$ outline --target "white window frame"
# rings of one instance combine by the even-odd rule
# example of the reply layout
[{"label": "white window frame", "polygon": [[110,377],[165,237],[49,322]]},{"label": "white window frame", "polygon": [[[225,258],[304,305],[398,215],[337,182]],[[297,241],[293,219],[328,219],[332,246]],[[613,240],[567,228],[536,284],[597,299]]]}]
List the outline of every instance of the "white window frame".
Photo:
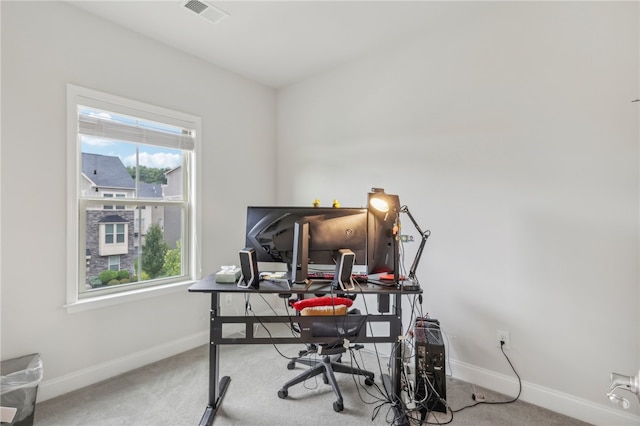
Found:
[{"label": "white window frame", "polygon": [[[184,291],[201,277],[200,241],[201,227],[200,199],[201,177],[200,169],[201,119],[195,116],[79,86],[68,84],[67,89],[67,222],[67,294],[65,307],[69,313],[77,312],[154,297],[160,295]],[[79,286],[84,285],[84,275],[86,271],[86,255],[82,241],[85,237],[85,219],[80,214],[86,207],[86,203],[104,204],[104,198],[89,201],[81,196],[81,144],[78,130],[79,126],[78,105],[98,108],[148,120],[194,129],[196,134],[194,147],[189,164],[190,170],[186,171],[189,182],[185,184],[185,196],[188,195],[189,205],[185,214],[185,231],[183,248],[187,254],[184,264],[185,276],[180,280],[164,284],[141,286],[124,286],[109,293],[86,297],[80,297]],[[150,200],[144,205],[154,205],[154,201]]]}]

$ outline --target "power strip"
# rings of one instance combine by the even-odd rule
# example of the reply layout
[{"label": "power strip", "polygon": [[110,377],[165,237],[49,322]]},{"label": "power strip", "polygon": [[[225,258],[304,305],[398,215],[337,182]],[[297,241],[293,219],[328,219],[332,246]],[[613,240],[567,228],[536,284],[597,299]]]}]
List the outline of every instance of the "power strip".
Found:
[{"label": "power strip", "polygon": [[[412,396],[409,396],[408,392],[406,390],[402,390],[401,393],[401,398],[407,410],[414,410],[416,409],[416,405],[414,400]],[[413,386],[413,384],[410,385]]]},{"label": "power strip", "polygon": [[411,410],[416,410],[415,395],[415,375],[413,371],[413,365],[409,363],[404,364],[404,368],[406,380],[406,389],[401,392],[401,397],[406,409]]}]

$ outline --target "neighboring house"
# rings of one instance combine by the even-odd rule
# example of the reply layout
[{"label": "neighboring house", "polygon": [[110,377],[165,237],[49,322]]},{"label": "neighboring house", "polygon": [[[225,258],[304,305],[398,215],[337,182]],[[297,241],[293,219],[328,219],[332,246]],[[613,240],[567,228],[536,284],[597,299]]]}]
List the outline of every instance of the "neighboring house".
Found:
[{"label": "neighboring house", "polygon": [[93,197],[97,196],[112,197],[133,197],[135,189],[135,181],[130,175],[126,168],[118,157],[95,154],[82,153],[82,173],[83,177],[81,185],[82,197]]},{"label": "neighboring house", "polygon": [[[155,206],[140,206],[138,210],[140,215],[139,220],[135,222],[135,238],[134,245],[137,251],[144,243],[144,237],[147,233],[149,227],[153,224],[158,224],[163,231],[165,227],[164,220],[165,213],[164,208]],[[139,182],[139,198],[153,199],[156,198],[163,198],[163,184]]]},{"label": "neighboring house", "polygon": [[[167,208],[164,212],[164,232],[165,240],[172,250],[176,248],[176,242],[181,239],[182,210],[177,208]],[[167,184],[163,186],[163,198],[169,200],[182,199],[183,195],[183,178],[182,167],[179,166],[165,173]]]},{"label": "neighboring house", "polygon": [[179,166],[164,173],[167,180],[167,184],[163,186],[163,194],[166,199],[182,199],[183,191],[183,181],[182,166]]},{"label": "neighboring house", "polygon": [[[111,204],[105,204],[100,207],[94,207],[87,210],[86,219],[86,274],[87,284],[106,269],[117,270],[128,270],[131,275],[135,275],[134,260],[134,210],[128,209],[121,205]],[[111,199],[133,197],[135,190],[135,182],[128,172],[126,168],[118,157],[86,153],[82,153],[82,167],[81,192],[83,197],[102,197],[106,199]]]},{"label": "neighboring house", "polygon": [[[128,270],[132,276],[136,274],[134,266],[135,256],[144,242],[144,236],[151,224],[158,224],[164,231],[164,209],[154,206],[139,206],[135,209],[127,208],[123,205],[118,205],[116,199],[135,197],[135,182],[122,162],[118,157],[95,154],[82,153],[82,177],[81,190],[84,197],[101,197],[106,199],[104,205],[88,209],[86,219],[86,247],[87,283],[106,269],[117,270]],[[140,197],[149,199],[162,198],[162,185],[140,182],[139,187]]]}]

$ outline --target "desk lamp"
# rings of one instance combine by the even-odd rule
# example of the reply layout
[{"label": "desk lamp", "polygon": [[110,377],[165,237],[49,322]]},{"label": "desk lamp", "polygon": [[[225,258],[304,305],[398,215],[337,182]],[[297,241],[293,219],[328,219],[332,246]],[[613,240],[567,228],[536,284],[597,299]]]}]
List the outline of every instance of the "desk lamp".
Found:
[{"label": "desk lamp", "polygon": [[416,275],[416,271],[425,246],[426,242],[430,235],[430,230],[423,231],[418,224],[406,205],[401,207],[398,195],[386,194],[382,188],[373,188],[369,195],[369,205],[378,212],[385,214],[385,221],[390,212],[395,215],[393,229],[392,227],[394,250],[394,282],[399,286],[399,276],[398,271],[399,267],[398,256],[398,249],[399,213],[406,213],[414,226],[421,236],[421,242],[410,268],[408,278],[409,283],[403,283],[403,288],[410,290],[414,290],[419,289],[420,285]]}]

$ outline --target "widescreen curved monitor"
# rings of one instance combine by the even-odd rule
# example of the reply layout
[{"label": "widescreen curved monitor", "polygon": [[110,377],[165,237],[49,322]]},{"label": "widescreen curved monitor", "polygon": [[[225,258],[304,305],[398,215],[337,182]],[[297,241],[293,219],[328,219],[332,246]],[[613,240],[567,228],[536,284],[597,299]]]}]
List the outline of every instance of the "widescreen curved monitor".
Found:
[{"label": "widescreen curved monitor", "polygon": [[295,224],[305,222],[309,224],[308,265],[310,272],[332,271],[338,258],[340,249],[349,249],[355,253],[355,265],[360,265],[358,269],[366,273],[388,272],[393,270],[392,255],[392,240],[385,224],[381,222],[365,208],[291,207],[275,207],[249,206],[247,210],[246,231],[246,246],[256,250],[257,261],[292,264],[294,251],[294,232]]}]

